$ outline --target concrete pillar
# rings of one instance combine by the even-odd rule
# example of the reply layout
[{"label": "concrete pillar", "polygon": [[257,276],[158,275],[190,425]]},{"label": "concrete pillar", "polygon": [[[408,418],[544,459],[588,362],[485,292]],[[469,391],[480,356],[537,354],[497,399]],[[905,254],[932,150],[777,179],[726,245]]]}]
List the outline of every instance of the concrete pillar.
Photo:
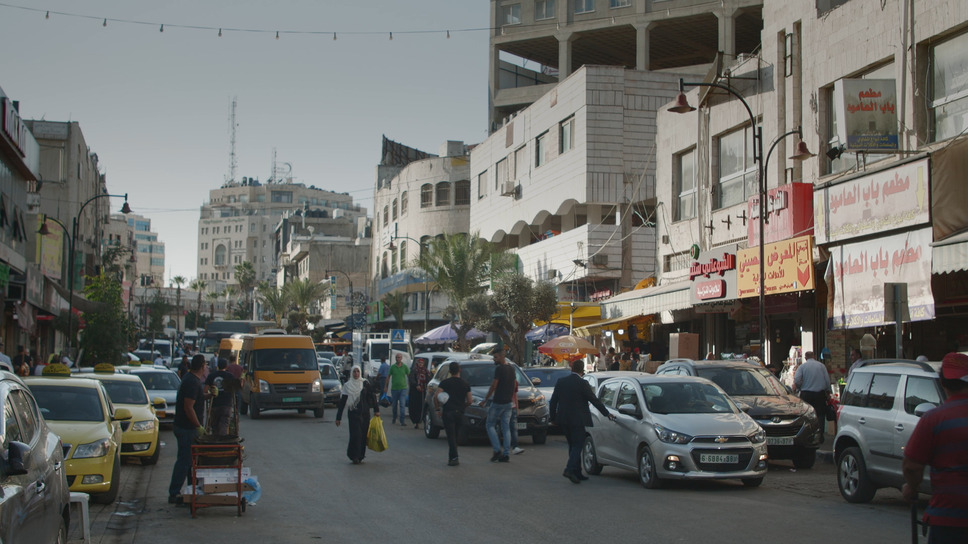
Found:
[{"label": "concrete pillar", "polygon": [[735,43],[735,18],[734,13],[729,14],[723,13],[716,14],[718,19],[719,43],[719,50],[723,52],[728,61],[734,59],[736,54]]},{"label": "concrete pillar", "polygon": [[636,70],[646,71],[650,69],[650,42],[649,44],[651,24],[647,25],[634,25],[636,32]]},{"label": "concrete pillar", "polygon": [[559,42],[559,82],[562,81],[572,73],[572,42],[575,35],[571,32],[561,32],[556,35]]}]

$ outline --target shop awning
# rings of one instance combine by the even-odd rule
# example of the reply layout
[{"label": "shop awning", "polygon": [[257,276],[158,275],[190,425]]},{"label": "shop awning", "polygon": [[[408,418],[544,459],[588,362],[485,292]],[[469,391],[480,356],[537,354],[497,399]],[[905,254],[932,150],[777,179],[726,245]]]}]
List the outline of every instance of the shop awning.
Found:
[{"label": "shop awning", "polygon": [[968,230],[937,242],[932,243],[932,274],[942,274],[964,270],[968,270]]},{"label": "shop awning", "polygon": [[588,337],[598,335],[604,330],[613,330],[621,328],[627,329],[629,324],[649,323],[652,319],[651,315],[639,315],[633,315],[618,317],[593,323],[582,327],[575,328],[573,334],[577,336]]},{"label": "shop awning", "polygon": [[51,281],[50,284],[58,294],[66,300],[70,300],[73,293],[73,308],[82,312],[96,312],[108,310],[110,306],[104,303],[89,300],[76,291],[72,293],[67,289],[55,282]]},{"label": "shop awning", "polygon": [[623,293],[602,302],[603,315],[612,318],[619,316],[625,316],[648,315],[668,311],[685,309],[691,307],[689,292],[692,283],[683,281]]},{"label": "shop awning", "polygon": [[[602,319],[601,308],[598,303],[573,302],[559,302],[557,311],[548,322],[569,326],[576,328],[600,321]],[[545,322],[535,321],[535,326],[545,325]]]}]

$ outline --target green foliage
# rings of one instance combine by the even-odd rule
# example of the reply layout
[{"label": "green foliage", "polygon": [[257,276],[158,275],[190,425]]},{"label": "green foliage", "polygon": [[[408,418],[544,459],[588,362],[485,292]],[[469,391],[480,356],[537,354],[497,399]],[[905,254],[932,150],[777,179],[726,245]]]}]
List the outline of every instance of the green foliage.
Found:
[{"label": "green foliage", "polygon": [[188,310],[185,317],[185,324],[186,330],[196,329],[200,328],[204,329],[209,321],[209,318],[203,314],[199,314],[196,310]]},{"label": "green foliage", "polygon": [[491,294],[474,300],[472,306],[474,311],[473,324],[482,331],[493,332],[502,338],[511,359],[519,362],[523,360],[527,332],[531,329],[535,321],[548,321],[557,309],[557,295],[555,286],[545,281],[536,282],[520,274],[500,276],[495,282]]},{"label": "green foliage", "polygon": [[[238,282],[238,288],[244,302],[244,311],[237,313],[237,319],[252,319],[251,313],[252,309],[251,300],[252,292],[256,285],[256,273],[252,264],[248,261],[245,261],[235,266],[234,272],[236,281]],[[236,310],[241,309],[237,306]]]},{"label": "green foliage", "polygon": [[148,317],[148,332],[152,335],[161,335],[164,331],[164,321],[166,316],[171,313],[172,307],[157,290],[151,300],[147,305]]},{"label": "green foliage", "polygon": [[132,266],[132,261],[130,257],[132,251],[130,247],[119,245],[108,245],[102,252],[101,261],[103,274],[108,277],[117,279],[120,283],[123,279],[125,271],[130,270]]},{"label": "green foliage", "polygon": [[278,289],[265,283],[261,283],[256,289],[257,293],[257,299],[262,303],[267,315],[270,315],[275,321],[277,326],[281,327],[282,320],[291,304],[291,300],[287,291]]},{"label": "green foliage", "polygon": [[288,297],[290,304],[295,306],[299,311],[308,314],[310,308],[317,302],[329,294],[329,290],[327,285],[319,282],[314,282],[308,279],[296,279],[286,284],[283,288],[284,296]]},{"label": "green foliage", "polygon": [[384,309],[394,316],[397,328],[403,328],[404,319],[405,313],[409,305],[409,297],[404,293],[398,292],[386,294],[382,300]]},{"label": "green foliage", "polygon": [[102,272],[99,276],[86,276],[85,296],[91,301],[101,303],[103,307],[99,311],[87,312],[82,316],[86,325],[81,338],[81,347],[85,353],[84,362],[91,365],[101,362],[117,363],[119,354],[127,350],[127,344],[133,325],[127,317],[122,301],[121,283],[114,277],[106,275]]}]

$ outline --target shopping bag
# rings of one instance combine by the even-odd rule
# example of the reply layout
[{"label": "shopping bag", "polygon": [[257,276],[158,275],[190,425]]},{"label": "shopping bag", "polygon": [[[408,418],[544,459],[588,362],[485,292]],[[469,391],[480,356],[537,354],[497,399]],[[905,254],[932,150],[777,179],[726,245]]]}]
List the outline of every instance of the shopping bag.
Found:
[{"label": "shopping bag", "polygon": [[379,417],[373,417],[370,420],[367,436],[367,447],[371,450],[378,452],[384,451],[388,448],[388,444],[381,418]]},{"label": "shopping bag", "polygon": [[387,408],[391,406],[391,400],[389,396],[385,393],[383,393],[380,398],[378,402],[381,407]]}]

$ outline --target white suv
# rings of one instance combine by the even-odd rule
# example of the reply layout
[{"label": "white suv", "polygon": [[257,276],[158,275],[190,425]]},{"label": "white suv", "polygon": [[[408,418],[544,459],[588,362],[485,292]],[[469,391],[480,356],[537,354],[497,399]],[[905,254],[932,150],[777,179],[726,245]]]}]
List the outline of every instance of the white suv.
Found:
[{"label": "white suv", "polygon": [[[838,419],[838,431],[834,441],[834,454],[837,465],[838,483],[841,494],[848,502],[859,503],[870,501],[879,487],[901,488],[904,482],[901,468],[904,448],[920,417],[924,412],[941,404],[945,398],[939,382],[940,364],[897,359],[867,360],[850,373],[842,395]],[[929,479],[925,477],[920,488],[921,492],[930,492]]]}]

